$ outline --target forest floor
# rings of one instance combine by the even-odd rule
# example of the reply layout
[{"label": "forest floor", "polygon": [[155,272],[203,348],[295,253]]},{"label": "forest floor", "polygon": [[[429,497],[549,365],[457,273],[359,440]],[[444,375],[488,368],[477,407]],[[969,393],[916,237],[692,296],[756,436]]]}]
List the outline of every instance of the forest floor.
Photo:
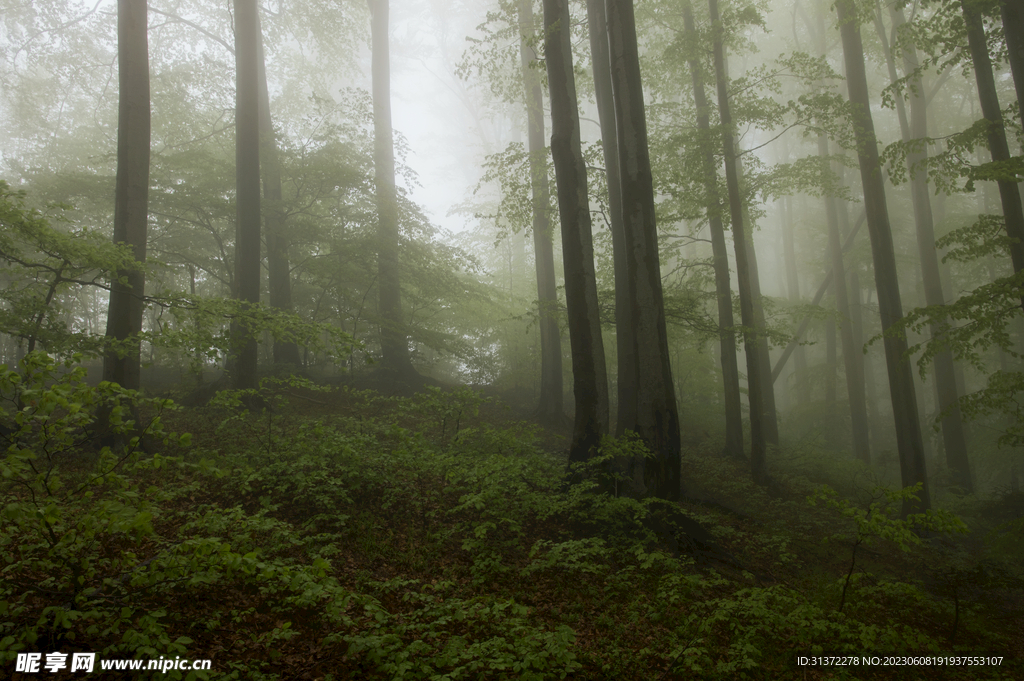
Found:
[{"label": "forest floor", "polygon": [[[469,389],[432,387],[410,398],[345,387],[322,391],[282,382],[264,397],[272,409],[253,415],[224,403],[162,413],[167,429],[192,435],[163,445],[159,454],[114,458],[82,453],[59,460],[63,487],[32,516],[29,486],[2,487],[7,526],[0,535],[5,587],[0,587],[0,676],[7,676],[17,652],[98,652],[100,658],[212,660],[210,672],[137,673],[135,678],[305,679],[1024,679],[1024,589],[1020,516],[996,516],[1012,500],[972,502],[966,536],[915,535],[876,498],[871,515],[856,516],[871,500],[871,489],[851,505],[820,491],[820,481],[780,470],[770,491],[752,485],[744,465],[704,451],[687,451],[683,463],[689,494],[679,505],[598,495],[589,482],[561,490],[566,436],[514,418],[507,405]],[[130,671],[100,673],[100,678],[132,678]],[[47,677],[76,678],[66,670]]]}]

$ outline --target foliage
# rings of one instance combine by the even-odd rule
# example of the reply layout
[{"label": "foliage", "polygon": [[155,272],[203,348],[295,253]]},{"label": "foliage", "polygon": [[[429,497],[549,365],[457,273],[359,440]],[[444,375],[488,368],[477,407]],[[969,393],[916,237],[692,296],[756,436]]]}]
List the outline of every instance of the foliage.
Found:
[{"label": "foliage", "polygon": [[[134,270],[139,267],[128,249],[117,247],[99,231],[71,225],[63,215],[70,207],[58,204],[50,206],[49,215],[27,207],[24,191],[15,191],[0,179],[0,260],[7,264],[0,279],[0,331],[26,341],[30,351],[37,346],[62,353],[98,350],[97,340],[77,331],[66,322],[67,302],[77,287],[97,287],[107,290],[110,273]],[[62,224],[59,230],[53,223]]]}]

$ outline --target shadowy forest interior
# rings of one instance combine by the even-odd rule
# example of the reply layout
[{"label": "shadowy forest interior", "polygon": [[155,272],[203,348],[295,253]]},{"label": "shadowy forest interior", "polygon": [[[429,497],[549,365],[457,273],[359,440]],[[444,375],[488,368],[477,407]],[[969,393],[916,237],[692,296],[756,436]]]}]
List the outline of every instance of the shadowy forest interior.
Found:
[{"label": "shadowy forest interior", "polygon": [[1024,679],[1024,207],[1024,6],[1012,0],[7,0],[0,9],[0,440],[0,678],[80,678],[73,653],[90,653],[100,678],[253,679]]}]

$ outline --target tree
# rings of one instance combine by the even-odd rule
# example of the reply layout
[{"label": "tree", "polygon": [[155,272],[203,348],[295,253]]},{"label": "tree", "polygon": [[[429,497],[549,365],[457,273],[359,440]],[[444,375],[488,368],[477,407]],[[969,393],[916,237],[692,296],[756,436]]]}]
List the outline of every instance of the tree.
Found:
[{"label": "tree", "polygon": [[634,420],[624,426],[639,436],[653,454],[643,468],[644,486],[661,499],[676,500],[681,492],[681,445],[678,414],[670,361],[664,306],[649,148],[633,6],[632,0],[606,0],[607,15],[618,147],[623,219],[632,311],[631,319],[635,334],[636,391]]},{"label": "tree", "polygon": [[[289,258],[289,241],[286,235],[286,217],[283,205],[281,164],[271,112],[262,34],[260,29],[259,62],[259,126],[261,142],[260,156],[263,179],[264,208],[263,212],[266,234],[269,296],[271,306],[288,313],[293,312]],[[273,349],[274,363],[297,366],[301,363],[298,346],[295,342],[275,339]]]},{"label": "tree", "polygon": [[[1011,160],[990,57],[982,16],[975,0],[961,0],[961,4],[982,112],[987,124],[989,150],[994,164],[1006,164]],[[1015,178],[1003,173],[997,179],[1007,235],[1011,241],[1009,247],[1014,272],[1018,273],[1024,270],[1024,215],[1018,183]]]},{"label": "tree", "polygon": [[911,366],[907,357],[907,342],[905,336],[893,328],[903,317],[894,249],[876,138],[872,119],[862,44],[855,3],[851,0],[837,0],[835,5],[840,28],[855,137],[871,246],[887,367],[903,487],[922,484],[919,501],[904,500],[904,515],[930,508],[930,501],[922,438]]},{"label": "tree", "polygon": [[1013,77],[1018,103],[1018,113],[1024,123],[1024,10],[1019,2],[1012,0],[1001,0],[1000,4],[1004,38],[1006,42],[1009,63]]},{"label": "tree", "polygon": [[537,413],[540,420],[550,425],[560,424],[564,421],[561,341],[558,320],[558,304],[551,227],[548,210],[549,202],[549,191],[544,125],[543,93],[537,57],[533,45],[536,37],[532,0],[519,0],[518,13],[520,36],[520,56],[525,92],[528,132],[528,149],[530,164],[533,230],[541,354],[540,396]]},{"label": "tree", "polygon": [[399,226],[397,192],[395,178],[394,139],[391,111],[389,30],[389,0],[369,0],[371,14],[372,80],[374,135],[374,173],[378,226],[378,310],[380,321],[382,369],[400,375],[414,374],[402,318],[401,295],[399,268]]},{"label": "tree", "polygon": [[[148,14],[146,0],[118,0],[118,75],[119,85],[117,159],[113,242],[130,246],[136,260],[141,263],[146,260],[151,126],[148,45]],[[128,389],[138,389],[140,385],[140,363],[138,334],[142,331],[143,301],[146,273],[140,268],[117,272],[111,284],[107,317],[106,337],[119,342],[107,348],[104,354],[103,371],[104,380],[115,382]]]},{"label": "tree", "polygon": [[[258,305],[260,297],[260,249],[261,245],[259,95],[259,55],[260,33],[256,0],[234,0],[235,22],[236,103],[235,112],[236,140],[235,144],[236,168],[235,298],[250,305]],[[232,385],[237,389],[253,389],[257,387],[258,348],[254,331],[243,322],[237,321],[232,324],[232,344],[234,356],[230,364]]]},{"label": "tree", "polygon": [[[910,79],[909,96],[910,114],[908,118],[903,96],[895,98],[903,142],[908,145],[906,163],[910,179],[918,248],[926,304],[930,306],[944,306],[945,301],[937,251],[935,245],[934,222],[926,168],[928,154],[926,145],[912,141],[926,139],[928,134],[926,100],[916,47],[911,44],[902,46],[903,65],[906,78]],[[948,348],[936,354],[934,364],[938,407],[943,415],[941,423],[944,448],[947,464],[954,473],[957,485],[969,493],[973,490],[973,485],[955,375],[952,352]],[[892,81],[898,81],[896,66],[881,20],[881,9],[876,10],[876,23]],[[890,9],[894,31],[907,23],[902,9],[892,5]],[[946,331],[944,324],[931,327],[931,337],[939,340]]]},{"label": "tree", "polygon": [[761,297],[756,271],[751,266],[750,248],[744,224],[743,201],[740,190],[737,156],[725,69],[725,58],[717,0],[709,0],[709,12],[714,32],[713,52],[728,196],[736,263],[747,370],[748,397],[750,412],[751,450],[750,459],[753,479],[759,484],[767,484],[766,447],[766,415],[764,393],[772,388],[771,383],[765,384],[761,353],[759,347],[759,336],[763,336],[764,328],[755,315],[755,299]]},{"label": "tree", "polygon": [[631,323],[631,302],[629,290],[626,239],[623,217],[614,105],[605,0],[587,0],[588,24],[596,100],[602,137],[602,146],[608,191],[609,224],[612,240],[615,289],[615,317],[617,368],[617,411],[615,433],[620,436],[634,419],[636,382],[635,347],[634,330]]},{"label": "tree", "polygon": [[555,168],[561,229],[566,298],[572,359],[575,405],[573,436],[569,454],[569,464],[586,461],[595,452],[608,428],[609,416],[607,379],[594,268],[591,220],[586,167],[581,148],[577,98],[570,41],[570,20],[567,0],[544,0],[545,53],[552,113],[551,151]]},{"label": "tree", "polygon": [[[854,456],[869,465],[871,459],[865,389],[862,347],[856,343],[847,289],[847,282],[841,242],[838,198],[826,194],[825,199],[829,239],[828,248],[830,256],[838,317],[850,412],[853,449]],[[830,157],[827,137],[822,133],[818,138],[819,154],[824,161]]]},{"label": "tree", "polygon": [[[739,376],[734,328],[733,305],[727,247],[721,213],[721,206],[718,191],[718,178],[713,150],[709,145],[704,152],[702,169],[707,197],[707,215],[712,244],[719,326],[720,349],[725,401],[725,452],[731,457],[741,457],[743,453],[743,430]],[[697,115],[697,128],[706,135],[710,132],[709,113],[710,109],[706,94],[701,61],[696,50],[688,60],[693,86]],[[690,1],[686,0],[682,7],[685,28],[693,44],[692,50],[696,48],[697,38]]]}]

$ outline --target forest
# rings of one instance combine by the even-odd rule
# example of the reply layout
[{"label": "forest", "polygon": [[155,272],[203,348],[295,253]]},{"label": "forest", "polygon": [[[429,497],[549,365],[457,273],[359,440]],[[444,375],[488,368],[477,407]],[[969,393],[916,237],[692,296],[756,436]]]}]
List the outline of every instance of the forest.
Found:
[{"label": "forest", "polygon": [[1014,0],[4,0],[0,19],[0,489],[0,678],[341,679],[1024,679],[1024,3]]}]

